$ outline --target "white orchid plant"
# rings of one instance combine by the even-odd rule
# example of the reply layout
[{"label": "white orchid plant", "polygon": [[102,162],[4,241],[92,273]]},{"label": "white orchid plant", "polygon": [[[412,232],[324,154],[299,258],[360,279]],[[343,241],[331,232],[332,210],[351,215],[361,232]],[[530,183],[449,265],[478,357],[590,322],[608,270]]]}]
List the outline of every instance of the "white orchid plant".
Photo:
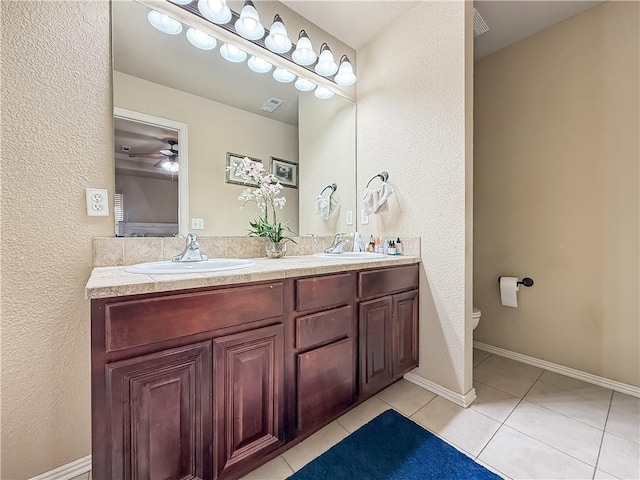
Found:
[{"label": "white orchid plant", "polygon": [[281,193],[283,187],[277,178],[271,173],[266,171],[263,164],[245,157],[242,161],[230,168],[234,171],[235,176],[241,178],[245,184],[253,185],[253,188],[247,188],[239,195],[238,199],[243,202],[242,208],[249,202],[255,202],[263,214],[257,220],[249,223],[252,228],[248,231],[250,236],[265,237],[275,243],[286,241],[296,242],[285,235],[292,230],[286,224],[277,221],[276,209],[281,209],[285,206],[286,198]]}]

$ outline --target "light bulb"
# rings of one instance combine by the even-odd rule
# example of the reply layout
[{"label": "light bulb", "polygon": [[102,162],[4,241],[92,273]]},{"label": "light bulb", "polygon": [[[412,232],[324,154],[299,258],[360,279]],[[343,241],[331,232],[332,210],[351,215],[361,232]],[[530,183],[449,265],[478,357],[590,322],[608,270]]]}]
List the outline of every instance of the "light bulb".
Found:
[{"label": "light bulb", "polygon": [[316,87],[315,83],[305,78],[301,77],[299,77],[296,81],[294,85],[299,91],[307,92],[312,90]]},{"label": "light bulb", "polygon": [[223,58],[228,61],[235,63],[239,63],[244,61],[247,57],[247,53],[240,49],[232,45],[225,43],[220,47],[220,53]]},{"label": "light bulb", "polygon": [[161,164],[161,168],[172,173],[175,173],[179,171],[179,164],[177,161],[173,160],[167,160],[167,161]]},{"label": "light bulb", "polygon": [[314,63],[317,57],[313,50],[312,45],[309,38],[304,30],[301,30],[295,50],[292,54],[292,58],[297,64],[301,65],[306,66],[310,65]]},{"label": "light bulb", "polygon": [[341,59],[339,68],[337,73],[334,78],[335,81],[338,85],[345,86],[353,85],[356,81],[356,77],[353,71],[353,67],[346,55],[343,55]]},{"label": "light bulb", "polygon": [[335,63],[332,52],[326,43],[324,43],[321,48],[321,52],[319,57],[318,62],[315,67],[315,72],[323,76],[330,76],[336,73],[338,69],[338,65]]},{"label": "light bulb", "polygon": [[265,30],[263,26],[260,22],[258,13],[251,0],[246,0],[242,9],[240,16],[235,23],[235,28],[238,34],[247,39],[252,40],[256,40],[261,39],[264,35]]},{"label": "light bulb", "polygon": [[288,83],[293,81],[296,77],[296,75],[283,68],[279,67],[275,69],[273,74],[273,78],[279,82],[284,83]]},{"label": "light bulb", "polygon": [[168,0],[171,2],[175,4],[182,5],[187,5],[192,2],[190,1],[192,0]]},{"label": "light bulb", "polygon": [[195,47],[204,50],[210,50],[216,47],[217,42],[215,38],[201,31],[194,28],[189,28],[186,34],[188,41]]},{"label": "light bulb", "polygon": [[319,99],[329,99],[333,97],[334,93],[328,89],[324,87],[320,86],[318,86],[314,92],[314,96],[318,98]]},{"label": "light bulb", "polygon": [[182,31],[182,24],[178,21],[166,15],[152,9],[148,14],[148,20],[151,25],[160,31],[164,33],[173,35],[178,34]]},{"label": "light bulb", "polygon": [[269,72],[273,68],[272,64],[266,61],[261,58],[255,56],[251,56],[248,61],[248,67],[253,71],[257,73],[265,73]]},{"label": "light bulb", "polygon": [[286,53],[291,49],[292,43],[287,34],[286,28],[279,15],[275,15],[274,20],[270,28],[269,34],[265,40],[265,44],[268,49],[276,53]]},{"label": "light bulb", "polygon": [[204,17],[214,23],[221,24],[226,24],[231,20],[232,16],[231,11],[227,5],[225,0],[199,0],[198,5],[198,9]]}]

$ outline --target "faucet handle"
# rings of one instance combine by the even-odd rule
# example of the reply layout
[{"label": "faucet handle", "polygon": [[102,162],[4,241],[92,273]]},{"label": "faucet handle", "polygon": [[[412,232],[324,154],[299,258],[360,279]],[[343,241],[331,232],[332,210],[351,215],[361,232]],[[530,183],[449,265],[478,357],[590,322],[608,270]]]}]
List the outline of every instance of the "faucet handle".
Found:
[{"label": "faucet handle", "polygon": [[197,235],[193,233],[189,233],[187,236],[187,240],[186,240],[188,245],[192,245],[196,243],[197,243]]}]

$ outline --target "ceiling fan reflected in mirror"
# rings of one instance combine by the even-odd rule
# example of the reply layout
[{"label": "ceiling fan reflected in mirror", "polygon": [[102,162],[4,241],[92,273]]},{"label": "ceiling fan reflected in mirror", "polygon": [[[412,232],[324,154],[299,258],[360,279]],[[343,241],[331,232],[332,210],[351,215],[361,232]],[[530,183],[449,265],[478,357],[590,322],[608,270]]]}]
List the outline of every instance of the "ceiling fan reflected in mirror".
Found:
[{"label": "ceiling fan reflected in mirror", "polygon": [[129,157],[158,158],[160,160],[154,164],[155,167],[160,168],[172,173],[177,173],[179,170],[178,155],[178,151],[175,147],[178,143],[175,139],[170,139],[166,141],[169,145],[169,149],[162,149],[157,152],[129,154]]}]

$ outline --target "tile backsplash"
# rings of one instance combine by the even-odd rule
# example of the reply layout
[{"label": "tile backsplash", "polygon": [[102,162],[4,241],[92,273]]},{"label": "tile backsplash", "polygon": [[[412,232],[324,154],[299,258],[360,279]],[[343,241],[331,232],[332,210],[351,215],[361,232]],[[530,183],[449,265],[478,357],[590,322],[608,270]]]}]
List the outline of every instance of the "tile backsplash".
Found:
[{"label": "tile backsplash", "polygon": [[[130,265],[145,262],[168,260],[182,252],[185,246],[186,238],[174,237],[96,237],[93,241],[93,253],[94,267]],[[197,237],[202,253],[208,257],[247,258],[259,258],[265,256],[265,239],[257,237],[235,236],[225,237],[221,236],[211,237]],[[334,236],[306,236],[293,238],[297,243],[288,242],[287,247],[287,256],[309,255],[325,250],[332,242]],[[404,248],[404,255],[411,256],[420,256],[420,237],[401,237]]]}]

